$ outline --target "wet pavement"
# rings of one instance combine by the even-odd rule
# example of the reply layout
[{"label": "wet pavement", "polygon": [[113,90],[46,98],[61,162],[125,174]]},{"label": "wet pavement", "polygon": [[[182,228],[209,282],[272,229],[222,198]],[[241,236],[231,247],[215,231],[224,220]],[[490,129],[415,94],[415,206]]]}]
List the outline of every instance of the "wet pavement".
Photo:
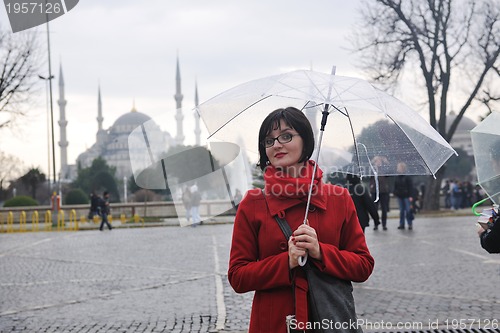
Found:
[{"label": "wet pavement", "polygon": [[[232,228],[232,224],[212,224],[195,227],[116,228],[111,231],[39,232],[0,234],[0,332],[247,332],[252,294],[236,294],[227,283],[227,269]],[[367,244],[376,260],[374,273],[365,283],[353,284],[358,318],[364,325],[365,331],[419,331],[435,329],[480,329],[500,332],[500,255],[489,254],[480,247],[473,216],[417,217],[413,230],[397,230],[397,220],[389,219],[387,231],[366,229]]]}]

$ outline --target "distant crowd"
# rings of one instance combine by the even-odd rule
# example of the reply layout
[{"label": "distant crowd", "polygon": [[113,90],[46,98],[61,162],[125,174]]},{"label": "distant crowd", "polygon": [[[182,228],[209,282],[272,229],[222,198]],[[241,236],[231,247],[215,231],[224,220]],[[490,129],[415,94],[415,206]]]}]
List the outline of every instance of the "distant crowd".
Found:
[{"label": "distant crowd", "polygon": [[462,208],[466,208],[470,207],[475,203],[485,198],[485,194],[483,189],[478,185],[474,185],[469,181],[462,181],[454,179],[449,179],[451,180],[446,180],[444,185],[441,189],[442,193],[445,198],[445,208],[456,210]]}]

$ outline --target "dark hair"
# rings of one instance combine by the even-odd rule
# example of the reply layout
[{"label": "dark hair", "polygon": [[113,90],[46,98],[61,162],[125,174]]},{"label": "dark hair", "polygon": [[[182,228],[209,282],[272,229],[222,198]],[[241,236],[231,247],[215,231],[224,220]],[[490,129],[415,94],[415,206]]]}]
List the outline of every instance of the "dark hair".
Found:
[{"label": "dark hair", "polygon": [[314,150],[314,134],[310,123],[304,113],[293,107],[288,107],[286,108],[281,108],[273,111],[265,118],[260,127],[258,139],[259,161],[257,165],[263,170],[265,169],[269,160],[266,153],[266,149],[263,143],[266,136],[274,129],[280,129],[280,121],[283,119],[286,124],[298,132],[303,141],[303,152],[298,162],[304,162],[310,159]]}]

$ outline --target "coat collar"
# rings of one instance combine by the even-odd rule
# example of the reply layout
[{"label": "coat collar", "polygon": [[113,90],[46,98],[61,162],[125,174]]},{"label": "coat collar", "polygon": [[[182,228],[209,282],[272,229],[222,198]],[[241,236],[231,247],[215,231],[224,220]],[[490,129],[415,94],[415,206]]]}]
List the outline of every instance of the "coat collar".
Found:
[{"label": "coat collar", "polygon": [[[314,164],[313,160],[306,162],[302,173],[303,177],[297,178],[288,177],[287,175],[271,166],[266,168],[264,175],[265,182],[266,182],[264,191],[266,200],[271,214],[273,216],[277,215],[281,212],[298,205],[305,205],[307,202],[308,193],[313,172]],[[327,197],[326,192],[326,187],[322,180],[323,173],[318,166],[314,178],[313,193],[311,199],[311,205],[326,211]]]}]

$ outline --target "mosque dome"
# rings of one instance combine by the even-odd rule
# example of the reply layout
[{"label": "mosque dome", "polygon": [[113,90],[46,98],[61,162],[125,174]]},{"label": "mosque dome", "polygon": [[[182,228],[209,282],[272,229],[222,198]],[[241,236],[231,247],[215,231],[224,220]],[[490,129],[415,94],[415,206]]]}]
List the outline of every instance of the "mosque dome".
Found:
[{"label": "mosque dome", "polygon": [[[478,124],[471,119],[465,116],[463,116],[459,123],[456,131],[459,132],[468,132],[474,128]],[[446,122],[446,130],[448,131],[451,125],[456,118],[458,116],[452,111],[447,115]]]},{"label": "mosque dome", "polygon": [[152,119],[150,117],[143,113],[136,111],[135,107],[129,112],[124,114],[117,119],[111,127],[111,129],[117,132],[127,132],[129,133],[137,127]]}]

